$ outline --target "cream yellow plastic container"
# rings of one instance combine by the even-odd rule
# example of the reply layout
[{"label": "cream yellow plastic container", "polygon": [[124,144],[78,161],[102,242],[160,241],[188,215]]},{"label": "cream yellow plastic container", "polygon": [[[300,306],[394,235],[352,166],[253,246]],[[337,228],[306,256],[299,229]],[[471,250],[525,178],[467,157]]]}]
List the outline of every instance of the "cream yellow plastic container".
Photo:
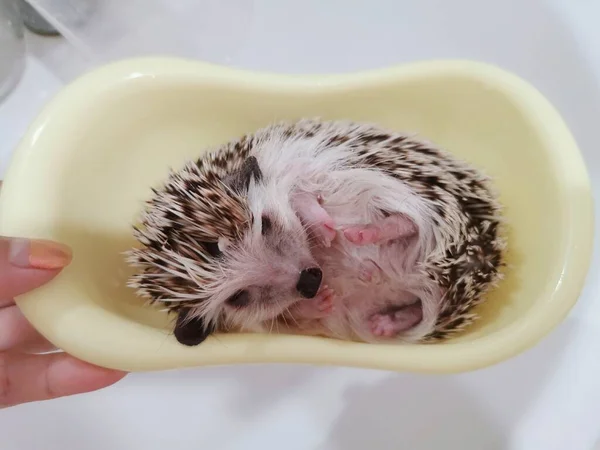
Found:
[{"label": "cream yellow plastic container", "polygon": [[[476,369],[504,360],[533,345],[557,325],[577,301],[591,258],[593,214],[589,178],[577,145],[557,112],[536,90],[518,78],[488,65],[462,61],[425,62],[354,74],[319,76],[289,76],[249,72],[178,59],[130,59],[102,67],[75,81],[56,96],[33,123],[17,149],[3,186],[0,209],[0,233],[4,235],[49,238],[69,244],[74,250],[74,261],[55,281],[17,300],[30,322],[54,344],[77,357],[99,365],[133,371],[168,369],[189,366],[271,362],[326,364],[408,371],[447,373]],[[178,344],[171,334],[170,318],[154,309],[143,307],[125,283],[130,271],[121,254],[134,244],[130,228],[150,194],[150,186],[163,181],[169,167],[179,167],[186,158],[197,158],[206,146],[222,143],[274,121],[308,116],[373,122],[402,131],[419,133],[484,170],[494,178],[506,209],[509,249],[506,279],[479,310],[482,319],[466,333],[445,343],[425,346],[373,345],[310,337],[275,335],[219,335],[192,349]]]}]

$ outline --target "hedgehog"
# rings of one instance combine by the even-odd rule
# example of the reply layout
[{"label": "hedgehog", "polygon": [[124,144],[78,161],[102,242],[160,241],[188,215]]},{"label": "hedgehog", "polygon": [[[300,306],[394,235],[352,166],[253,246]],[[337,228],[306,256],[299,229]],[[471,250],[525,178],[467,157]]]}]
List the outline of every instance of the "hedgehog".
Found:
[{"label": "hedgehog", "polygon": [[502,207],[487,175],[430,142],[369,123],[314,118],[275,123],[205,152],[197,161],[187,161],[181,170],[171,170],[163,186],[155,189],[133,233],[139,245],[127,252],[127,262],[137,269],[127,283],[142,298],[175,315],[174,336],[183,345],[198,345],[213,333],[230,332],[287,333],[318,336],[371,343],[428,343],[450,338],[470,326],[478,317],[474,309],[501,280],[506,243],[502,236]]}]

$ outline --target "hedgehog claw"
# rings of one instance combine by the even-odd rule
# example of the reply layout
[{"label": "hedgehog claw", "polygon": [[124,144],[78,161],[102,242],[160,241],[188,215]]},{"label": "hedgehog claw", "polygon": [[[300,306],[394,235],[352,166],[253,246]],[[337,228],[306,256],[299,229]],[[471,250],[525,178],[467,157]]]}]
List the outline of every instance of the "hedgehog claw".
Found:
[{"label": "hedgehog claw", "polygon": [[381,271],[380,267],[371,260],[366,260],[360,268],[358,275],[359,280],[364,283],[375,284],[379,284],[381,281]]},{"label": "hedgehog claw", "polygon": [[322,207],[323,199],[320,195],[315,196],[308,194],[299,194],[293,199],[293,203],[296,213],[307,228],[320,243],[325,247],[330,247],[337,234],[336,225],[325,209]]},{"label": "hedgehog claw", "polygon": [[314,298],[307,300],[303,300],[299,303],[298,303],[294,309],[294,315],[297,315],[304,319],[317,319],[326,317],[332,313],[333,313],[334,309],[335,292],[327,286],[325,284]]},{"label": "hedgehog claw", "polygon": [[372,315],[369,319],[370,332],[376,337],[389,338],[397,337],[401,333],[410,329],[420,323],[423,318],[422,304],[418,302],[413,304],[395,308],[392,310],[386,310]]},{"label": "hedgehog claw", "polygon": [[351,226],[344,229],[344,235],[347,240],[352,243],[359,246],[375,244],[382,244],[388,241],[393,240],[407,238],[414,236],[417,232],[417,228],[413,221],[401,214],[394,214],[383,219],[373,224],[360,225],[356,226]]}]

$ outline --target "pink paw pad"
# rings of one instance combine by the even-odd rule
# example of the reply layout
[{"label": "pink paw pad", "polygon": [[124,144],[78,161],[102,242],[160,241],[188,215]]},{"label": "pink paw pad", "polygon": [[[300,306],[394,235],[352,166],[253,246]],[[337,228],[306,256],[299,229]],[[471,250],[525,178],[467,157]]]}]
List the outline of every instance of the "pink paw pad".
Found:
[{"label": "pink paw pad", "polygon": [[391,338],[395,337],[401,333],[410,329],[420,323],[423,317],[421,302],[410,305],[401,307],[389,312],[376,313],[369,319],[370,329],[373,335],[380,337]]},{"label": "pink paw pad", "polygon": [[303,225],[309,230],[313,238],[325,247],[330,247],[337,234],[336,228],[336,224],[323,207],[323,199],[320,195],[316,196],[304,193],[296,196],[292,199],[292,204],[296,212],[302,221]]},{"label": "pink paw pad", "polygon": [[319,292],[314,298],[301,301],[295,308],[295,312],[302,317],[308,319],[316,319],[326,317],[334,311],[335,292],[325,285],[324,285]]},{"label": "pink paw pad", "polygon": [[318,232],[317,232],[320,236],[322,242],[325,247],[330,247],[332,242],[335,238],[337,234],[335,227],[335,222],[330,219],[320,224],[320,228]]},{"label": "pink paw pad", "polygon": [[324,286],[315,299],[316,307],[319,312],[328,314],[334,311],[334,304],[335,292],[327,286]]},{"label": "pink paw pad", "polygon": [[369,224],[350,226],[344,230],[344,236],[350,242],[356,245],[382,244],[387,241],[412,237],[418,233],[417,227],[412,220],[405,216],[400,214],[394,214],[383,219],[374,224]]},{"label": "pink paw pad", "polygon": [[356,245],[367,245],[375,243],[379,240],[379,230],[377,227],[366,225],[368,226],[349,227],[344,230],[344,235],[347,240]]},{"label": "pink paw pad", "polygon": [[371,331],[373,335],[380,337],[394,337],[397,333],[396,329],[396,325],[393,319],[390,315],[386,315],[376,314],[370,320]]},{"label": "pink paw pad", "polygon": [[380,269],[372,260],[368,260],[364,262],[359,271],[358,277],[362,282],[367,283],[379,284],[381,280],[380,279]]}]

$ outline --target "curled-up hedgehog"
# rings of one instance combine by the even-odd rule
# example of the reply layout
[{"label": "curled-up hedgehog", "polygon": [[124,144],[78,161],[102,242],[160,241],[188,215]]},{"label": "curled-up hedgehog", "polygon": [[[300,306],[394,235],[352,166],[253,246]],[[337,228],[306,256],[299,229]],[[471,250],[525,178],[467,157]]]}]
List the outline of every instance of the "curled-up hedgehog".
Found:
[{"label": "curled-up hedgehog", "polygon": [[173,334],[181,344],[197,345],[213,332],[280,332],[315,335],[367,342],[429,342],[442,339],[467,327],[477,316],[472,310],[500,280],[505,242],[500,234],[501,209],[486,176],[431,144],[377,126],[343,121],[303,120],[293,123],[277,123],[213,150],[170,175],[163,188],[156,189],[134,233],[141,246],[128,253],[128,261],[140,270],[128,282],[143,298],[160,303],[177,316]]}]

